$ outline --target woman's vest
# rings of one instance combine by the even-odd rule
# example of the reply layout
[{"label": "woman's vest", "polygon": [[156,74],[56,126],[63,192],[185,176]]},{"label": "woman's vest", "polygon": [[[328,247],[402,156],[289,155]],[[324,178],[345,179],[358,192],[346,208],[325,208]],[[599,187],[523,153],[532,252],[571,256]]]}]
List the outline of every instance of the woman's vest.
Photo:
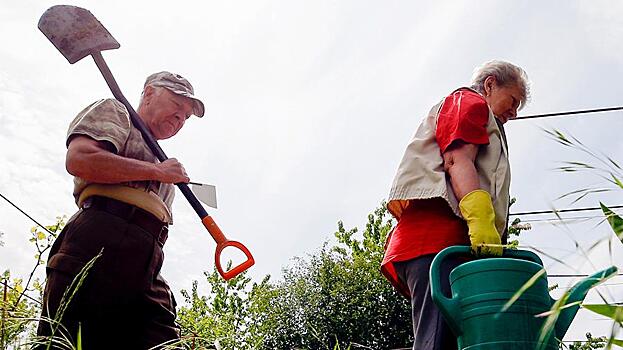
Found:
[{"label": "woman's vest", "polygon": [[[407,147],[393,182],[386,208],[398,220],[411,199],[426,199],[440,197],[446,200],[455,214],[461,217],[457,199],[452,189],[449,177],[444,170],[444,164],[441,152],[436,139],[436,128],[439,114],[443,101],[433,107],[426,118],[421,124]],[[480,146],[475,162],[480,184],[480,188],[485,190],[491,195],[496,217],[495,223],[497,229],[501,236],[505,236],[508,218],[510,177],[510,167],[505,133],[502,125],[495,117],[489,107],[489,118],[486,128],[489,139],[489,144]]]}]

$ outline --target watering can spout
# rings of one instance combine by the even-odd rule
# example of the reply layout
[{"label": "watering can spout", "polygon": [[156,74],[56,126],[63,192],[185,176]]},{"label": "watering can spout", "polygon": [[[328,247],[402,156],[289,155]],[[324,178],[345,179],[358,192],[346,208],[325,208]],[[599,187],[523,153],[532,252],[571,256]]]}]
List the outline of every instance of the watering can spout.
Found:
[{"label": "watering can spout", "polygon": [[572,304],[572,306],[566,307],[561,310],[555,327],[556,337],[559,339],[563,339],[580,306],[580,304],[585,298],[591,288],[618,272],[616,266],[611,266],[611,267],[596,273],[584,279],[576,284],[569,292],[565,305],[569,305]]}]

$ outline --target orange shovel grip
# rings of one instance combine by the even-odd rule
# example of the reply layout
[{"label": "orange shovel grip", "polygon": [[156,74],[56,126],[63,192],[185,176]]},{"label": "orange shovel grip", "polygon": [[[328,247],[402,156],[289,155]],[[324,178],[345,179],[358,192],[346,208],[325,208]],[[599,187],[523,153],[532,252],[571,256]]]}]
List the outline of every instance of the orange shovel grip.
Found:
[{"label": "orange shovel grip", "polygon": [[[222,277],[226,280],[233,278],[244,271],[253,266],[255,262],[253,257],[249,250],[241,243],[236,241],[231,241],[226,238],[216,223],[209,215],[201,219],[205,227],[217,243],[217,246],[215,254],[215,263],[217,270]],[[237,248],[245,254],[248,259],[244,262],[228,271],[223,271],[220,260],[222,250],[228,246],[232,246]]]},{"label": "orange shovel grip", "polygon": [[[235,277],[249,268],[254,265],[255,261],[249,250],[241,243],[236,241],[227,241],[218,245],[216,250],[215,257],[215,264],[218,271],[221,276],[226,280],[228,280]],[[220,257],[222,250],[228,246],[232,246],[239,249],[246,255],[247,259],[246,261],[228,271],[223,271],[220,261]]]}]

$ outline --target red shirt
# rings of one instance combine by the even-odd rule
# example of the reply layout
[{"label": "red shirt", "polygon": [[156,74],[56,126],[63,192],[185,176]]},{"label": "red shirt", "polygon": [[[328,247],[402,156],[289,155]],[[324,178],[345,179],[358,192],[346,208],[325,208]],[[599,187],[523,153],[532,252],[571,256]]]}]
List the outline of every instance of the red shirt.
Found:
[{"label": "red shirt", "polygon": [[[434,254],[449,246],[456,245],[470,245],[467,226],[464,220],[455,215],[446,201],[442,198],[411,200],[408,206],[403,212],[386,245],[385,254],[381,267],[381,271],[384,275],[401,294],[409,297],[409,289],[397,276],[393,263],[413,259],[423,255]],[[445,98],[439,113],[436,132],[436,138],[441,152],[446,151],[448,147],[458,140],[472,144],[485,145],[489,143],[488,135],[486,131],[489,115],[487,104],[482,96],[468,89],[460,89]]]}]

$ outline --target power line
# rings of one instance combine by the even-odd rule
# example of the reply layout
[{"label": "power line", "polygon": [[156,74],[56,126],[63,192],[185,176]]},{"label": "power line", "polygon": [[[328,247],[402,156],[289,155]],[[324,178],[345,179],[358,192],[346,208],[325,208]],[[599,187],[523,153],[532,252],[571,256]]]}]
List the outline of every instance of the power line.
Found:
[{"label": "power line", "polygon": [[613,111],[623,110],[623,105],[618,107],[613,107],[593,109],[562,112],[551,113],[543,114],[529,115],[515,118],[514,120],[534,119],[539,118],[559,116],[570,115],[582,114],[595,113]]},{"label": "power line", "polygon": [[598,218],[600,219],[604,219],[604,215],[600,215],[596,216],[579,216],[560,218],[533,219],[526,220],[522,220],[519,224],[520,225],[526,223],[550,223],[554,224],[562,222],[579,221],[585,221]]},{"label": "power line", "polygon": [[[623,285],[623,283],[600,283],[593,288],[596,288],[606,286],[619,286]],[[555,284],[555,286],[556,286],[562,290],[570,289],[571,288],[575,286],[575,284],[573,284],[562,286]],[[552,286],[554,286],[553,284]]]},{"label": "power line", "polygon": [[[592,275],[586,274],[548,274],[547,277],[587,277]],[[611,276],[623,276],[623,273],[618,273],[613,275]]]},{"label": "power line", "polygon": [[[536,215],[554,213],[576,212],[585,211],[602,210],[602,207],[590,207],[588,208],[576,208],[555,210],[549,210],[533,211],[514,213],[510,213],[509,216],[515,216]],[[610,206],[607,208],[614,209],[618,209],[623,208],[623,205],[617,205],[615,206]]]},{"label": "power line", "polygon": [[[579,211],[598,210],[602,209],[598,207],[592,208],[585,208],[569,209],[555,210],[539,211],[516,213],[512,213],[508,215],[514,216],[525,215],[534,215],[550,213],[559,212],[572,212]],[[40,227],[49,233],[52,234],[47,228],[38,222],[23,210],[11,201],[0,192],[0,197],[1,197],[23,214]],[[548,275],[548,277],[588,277],[588,274],[554,274],[552,275]],[[608,207],[612,209],[623,208],[623,205],[621,205]],[[615,276],[623,276],[623,273],[619,273]],[[575,219],[573,218],[561,218],[564,220],[571,219]]]},{"label": "power line", "polygon": [[[27,294],[24,293],[23,296],[30,300],[39,304],[42,304],[41,301],[36,299],[32,297]],[[7,287],[12,290],[19,292],[21,292],[18,289],[7,284],[6,287]]]},{"label": "power line", "polygon": [[0,197],[1,197],[14,207],[23,214],[40,227],[50,234],[53,235],[53,233],[44,226],[38,222],[24,211],[6,197],[1,193],[0,192]]}]

